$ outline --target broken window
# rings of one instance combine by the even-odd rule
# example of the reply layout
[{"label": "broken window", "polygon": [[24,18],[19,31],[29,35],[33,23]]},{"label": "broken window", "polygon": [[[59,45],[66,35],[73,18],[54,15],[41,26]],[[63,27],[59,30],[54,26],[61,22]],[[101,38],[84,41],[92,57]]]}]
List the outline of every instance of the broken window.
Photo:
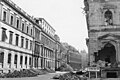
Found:
[{"label": "broken window", "polygon": [[105,16],[105,24],[108,25],[113,25],[112,14],[112,12],[108,9],[105,13],[104,18]]}]

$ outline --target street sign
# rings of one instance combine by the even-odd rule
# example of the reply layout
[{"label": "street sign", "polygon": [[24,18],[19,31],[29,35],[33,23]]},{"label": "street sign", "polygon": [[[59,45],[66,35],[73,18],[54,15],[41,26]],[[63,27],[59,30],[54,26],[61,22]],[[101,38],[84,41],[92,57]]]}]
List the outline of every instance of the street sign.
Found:
[{"label": "street sign", "polygon": [[94,72],[99,71],[100,71],[100,68],[96,67],[89,67],[88,66],[87,71],[96,71]]}]

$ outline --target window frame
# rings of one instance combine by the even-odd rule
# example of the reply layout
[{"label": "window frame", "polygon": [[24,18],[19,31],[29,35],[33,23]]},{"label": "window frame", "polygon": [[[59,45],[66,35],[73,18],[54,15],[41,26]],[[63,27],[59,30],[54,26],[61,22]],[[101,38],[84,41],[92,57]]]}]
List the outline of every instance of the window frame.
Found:
[{"label": "window frame", "polygon": [[21,36],[21,47],[24,48],[24,38],[25,37]]},{"label": "window frame", "polygon": [[[2,13],[2,20],[5,22],[7,22],[7,11],[4,7]],[[4,16],[4,11],[6,14]]]},{"label": "window frame", "polygon": [[19,46],[19,36],[20,35],[16,34],[16,40],[14,41],[16,41],[15,45],[18,46]]},{"label": "window frame", "polygon": [[26,49],[28,49],[28,39],[26,37]]},{"label": "window frame", "polygon": [[[8,64],[11,64],[11,60],[12,54],[10,52],[8,55]],[[10,55],[10,56],[9,57],[9,55]]]},{"label": "window frame", "polygon": [[8,29],[2,27],[2,32],[1,41],[5,42],[7,38],[6,30]]},{"label": "window frame", "polygon": [[23,33],[25,30],[25,22],[23,20],[22,22],[21,29]]},{"label": "window frame", "polygon": [[[10,22],[9,20],[10,25],[12,25],[13,27],[14,23],[14,16],[11,12],[10,15]],[[11,18],[11,17],[13,17],[12,21]]]},{"label": "window frame", "polygon": [[19,29],[20,25],[20,18],[18,17],[16,17],[16,28]]},{"label": "window frame", "polygon": [[11,31],[9,31],[9,43],[12,44],[13,40],[13,32]]}]

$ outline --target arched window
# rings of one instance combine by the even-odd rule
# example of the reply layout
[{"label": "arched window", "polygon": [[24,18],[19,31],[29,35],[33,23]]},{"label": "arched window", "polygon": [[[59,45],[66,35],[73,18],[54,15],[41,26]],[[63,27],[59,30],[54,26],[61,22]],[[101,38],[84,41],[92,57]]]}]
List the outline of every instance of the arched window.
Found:
[{"label": "arched window", "polygon": [[106,25],[113,25],[113,17],[112,13],[109,9],[105,12],[104,17],[105,17],[105,21]]}]

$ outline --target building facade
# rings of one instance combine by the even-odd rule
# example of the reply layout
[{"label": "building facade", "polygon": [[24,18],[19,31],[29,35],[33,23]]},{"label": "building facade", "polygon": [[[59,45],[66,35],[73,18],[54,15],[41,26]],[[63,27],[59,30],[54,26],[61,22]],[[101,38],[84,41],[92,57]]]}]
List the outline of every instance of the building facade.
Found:
[{"label": "building facade", "polygon": [[84,11],[85,9],[87,22],[88,30],[88,35],[89,39],[85,40],[87,41],[89,57],[89,61],[90,67],[94,61],[95,62],[100,61],[98,60],[104,61],[111,64],[111,66],[113,66],[120,67],[120,4],[119,6],[120,2],[119,0],[84,0],[85,6]]},{"label": "building facade", "polygon": [[1,0],[0,3],[0,67],[2,72],[7,72],[13,70],[27,69],[31,67],[32,67],[32,53],[33,37],[33,28],[34,22],[32,18],[25,12],[15,4],[12,1],[8,0]]},{"label": "building facade", "polygon": [[41,62],[42,54],[41,56],[42,51],[41,53],[42,49],[41,37],[41,33],[42,29],[40,25],[39,24],[35,24],[37,25],[34,25],[34,37],[33,41],[34,39],[33,43],[34,42],[33,55],[33,68],[40,69],[42,68],[41,64],[42,66]]},{"label": "building facade", "polygon": [[54,36],[56,41],[56,45],[55,58],[55,70],[57,70],[61,65],[62,59],[61,61],[62,57],[62,52],[60,50],[62,49],[60,49],[62,45],[60,42],[60,39],[58,35],[56,35]]},{"label": "building facade", "polygon": [[[67,43],[62,43],[62,44],[65,48],[65,62],[71,66],[74,70],[80,70],[82,64],[81,61],[81,55],[79,51],[72,46]],[[62,55],[63,55],[63,54],[62,53]]]},{"label": "building facade", "polygon": [[44,68],[49,68],[55,70],[55,55],[56,51],[55,53],[56,49],[56,40],[54,36],[55,36],[55,31],[47,21],[43,18],[36,18],[35,21],[36,19],[36,24],[37,22],[40,26],[41,25],[42,30],[40,34],[41,38],[41,67]]},{"label": "building facade", "polygon": [[68,54],[69,52],[69,57],[68,64],[75,70],[80,70],[81,68],[82,63],[81,60],[81,54],[77,51],[73,51],[69,50]]},{"label": "building facade", "polygon": [[61,51],[62,45],[61,45],[59,36],[55,34],[55,29],[43,18],[33,18],[13,2],[10,0],[0,0],[0,72],[10,72],[15,70],[28,69],[32,68],[37,69],[43,69],[48,68],[54,70],[60,66],[62,57],[64,57]]}]

